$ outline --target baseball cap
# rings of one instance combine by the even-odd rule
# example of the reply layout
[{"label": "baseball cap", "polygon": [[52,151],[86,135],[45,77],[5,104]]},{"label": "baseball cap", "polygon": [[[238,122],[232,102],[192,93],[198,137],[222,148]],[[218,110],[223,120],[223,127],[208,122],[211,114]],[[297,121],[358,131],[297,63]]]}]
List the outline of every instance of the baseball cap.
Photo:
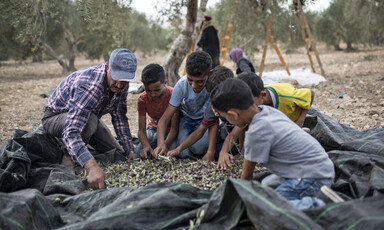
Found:
[{"label": "baseball cap", "polygon": [[116,81],[121,81],[136,82],[136,81],[137,60],[134,54],[129,50],[124,48],[118,48],[120,49],[115,49],[112,53],[109,60],[109,65],[111,72],[112,79]]}]

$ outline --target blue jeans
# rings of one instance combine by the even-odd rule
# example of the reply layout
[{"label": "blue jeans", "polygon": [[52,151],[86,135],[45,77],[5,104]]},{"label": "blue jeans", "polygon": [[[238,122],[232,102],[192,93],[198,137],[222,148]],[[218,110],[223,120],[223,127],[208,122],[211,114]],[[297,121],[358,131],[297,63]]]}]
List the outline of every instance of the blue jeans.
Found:
[{"label": "blue jeans", "polygon": [[293,205],[298,209],[303,210],[301,209],[316,208],[317,206],[317,200],[316,195],[320,190],[323,185],[331,186],[333,182],[333,179],[318,179],[307,178],[303,179],[284,179],[282,183],[274,190],[284,197]]},{"label": "blue jeans", "polygon": [[[147,138],[150,145],[152,149],[155,149],[157,146],[157,130],[150,127],[147,127],[146,132]],[[140,155],[140,152],[143,148],[141,143],[139,143],[139,144],[135,149],[135,153],[139,155]],[[175,148],[176,144],[175,140],[168,149],[171,150]],[[170,130],[167,130],[165,136],[166,139],[168,135]]]},{"label": "blue jeans", "polygon": [[[188,117],[184,116],[180,116],[179,124],[179,128],[178,135],[176,141],[178,147],[190,134],[196,130],[201,123],[201,120],[195,120],[191,119]],[[208,149],[208,129],[204,134],[202,138],[189,147],[184,150],[179,154],[178,158],[185,158],[186,156],[201,155],[205,155]]]}]

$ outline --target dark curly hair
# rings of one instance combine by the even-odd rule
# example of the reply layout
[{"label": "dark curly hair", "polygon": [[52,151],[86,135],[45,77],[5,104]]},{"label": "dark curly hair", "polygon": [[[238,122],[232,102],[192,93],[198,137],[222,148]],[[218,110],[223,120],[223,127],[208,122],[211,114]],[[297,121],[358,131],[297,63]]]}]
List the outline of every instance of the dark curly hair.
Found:
[{"label": "dark curly hair", "polygon": [[196,77],[205,74],[209,73],[212,67],[212,60],[210,56],[207,52],[201,51],[195,51],[188,56],[186,63],[186,71],[188,75]]},{"label": "dark curly hair", "polygon": [[163,67],[158,64],[150,64],[146,66],[145,67],[142,72],[142,76],[141,77],[143,84],[147,85],[160,81],[160,83],[164,83],[165,81],[165,72],[163,68]]}]

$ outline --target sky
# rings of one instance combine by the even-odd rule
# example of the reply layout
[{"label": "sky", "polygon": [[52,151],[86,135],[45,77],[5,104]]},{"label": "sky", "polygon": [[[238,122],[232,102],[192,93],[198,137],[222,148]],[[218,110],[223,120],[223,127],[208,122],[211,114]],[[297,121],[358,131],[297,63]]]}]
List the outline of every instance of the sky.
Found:
[{"label": "sky", "polygon": [[[157,14],[157,10],[153,7],[157,4],[157,0],[133,0],[131,6],[137,10],[137,11],[145,13],[149,17],[155,17]],[[325,9],[329,6],[331,0],[318,0],[313,4],[311,4],[307,6],[311,11],[316,11],[320,12]],[[221,0],[208,0],[207,8],[208,7],[213,7],[216,3],[220,1]]]}]

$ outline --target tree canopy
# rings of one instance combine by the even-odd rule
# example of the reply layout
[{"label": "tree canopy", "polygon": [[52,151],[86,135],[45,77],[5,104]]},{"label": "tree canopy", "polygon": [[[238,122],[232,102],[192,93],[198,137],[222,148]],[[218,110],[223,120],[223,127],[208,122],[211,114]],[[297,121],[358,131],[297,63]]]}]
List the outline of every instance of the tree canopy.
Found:
[{"label": "tree canopy", "polygon": [[[164,20],[150,20],[142,13],[137,12],[131,8],[131,0],[64,0],[60,1],[40,0],[22,0],[18,1],[2,0],[0,4],[0,60],[6,60],[11,58],[20,60],[32,57],[37,61],[42,57],[56,59],[63,68],[63,72],[75,70],[75,59],[79,52],[83,53],[89,58],[96,59],[101,57],[108,58],[108,54],[115,48],[126,47],[134,51],[140,51],[145,54],[162,50],[175,50],[174,44],[178,42],[184,49],[175,49],[179,51],[177,63],[181,63],[186,54],[189,46],[198,40],[199,30],[203,14],[212,16],[214,26],[218,29],[220,40],[226,25],[229,11],[233,0],[221,0],[213,7],[206,10],[199,8],[209,0],[173,0],[169,1],[158,0],[157,9]],[[379,45],[384,43],[384,1],[378,0],[332,0],[330,5],[324,12],[305,12],[315,40],[340,49],[340,44],[347,44],[346,50],[350,51],[359,44],[368,45]],[[241,47],[250,58],[263,47],[266,35],[264,30],[264,26],[273,14],[272,28],[271,34],[286,52],[292,51],[303,44],[293,5],[291,0],[243,0],[240,1],[229,48]],[[198,7],[199,13],[196,19],[190,20],[191,6]],[[319,0],[306,0],[302,3],[306,6]],[[167,20],[169,28],[164,28],[163,21]],[[180,43],[180,35],[184,36]],[[173,70],[177,76],[177,69]]]},{"label": "tree canopy", "polygon": [[106,58],[113,48],[126,47],[134,51],[139,50],[144,53],[148,53],[158,49],[167,49],[173,38],[168,36],[168,31],[155,21],[148,20],[145,15],[130,8],[131,1],[103,0],[64,0],[60,1],[38,0],[29,0],[15,1],[5,0],[0,3],[1,20],[0,27],[1,36],[0,51],[2,59],[12,58],[17,59],[24,59],[32,55],[43,54],[58,61],[63,68],[64,73],[75,70],[75,58],[79,51],[94,59],[102,57]]}]

